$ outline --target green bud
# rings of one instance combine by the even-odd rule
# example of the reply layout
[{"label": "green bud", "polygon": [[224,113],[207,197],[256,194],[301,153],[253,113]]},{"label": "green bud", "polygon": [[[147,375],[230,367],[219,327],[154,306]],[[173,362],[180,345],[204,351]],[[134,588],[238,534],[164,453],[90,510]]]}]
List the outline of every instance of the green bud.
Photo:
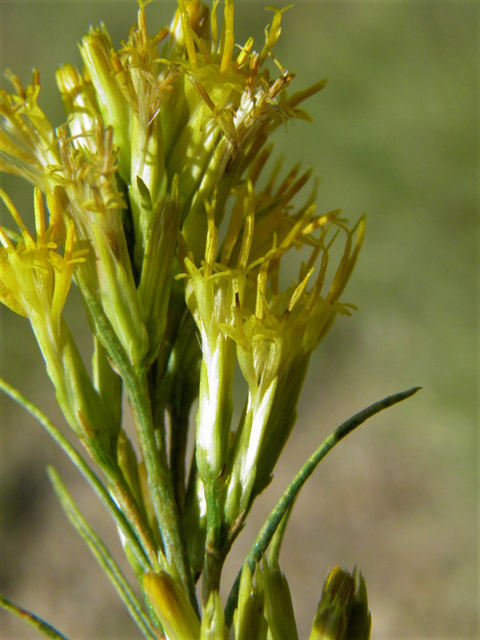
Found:
[{"label": "green bud", "polygon": [[146,328],[141,318],[137,294],[131,271],[125,267],[117,258],[103,233],[93,224],[91,228],[94,235],[94,243],[98,259],[97,265],[100,300],[104,311],[127,354],[133,365],[143,362],[149,348],[149,340]]},{"label": "green bud", "polygon": [[369,640],[371,629],[371,615],[368,609],[368,602],[365,582],[361,573],[357,579],[356,568],[352,574],[341,570],[337,565],[330,573],[325,582],[322,593],[322,597],[318,607],[309,640]]},{"label": "green bud", "polygon": [[84,37],[80,46],[80,50],[84,63],[96,92],[98,105],[105,125],[113,127],[116,144],[120,147],[119,163],[120,167],[120,175],[125,182],[129,182],[130,172],[130,113],[128,105],[115,79],[116,74],[112,61],[112,42],[107,31],[103,28],[102,30],[92,30],[89,35]]},{"label": "green bud", "polygon": [[162,570],[159,574],[148,573],[143,576],[143,585],[149,601],[161,623],[166,634],[170,640],[200,640],[200,622],[183,589],[174,578]]}]

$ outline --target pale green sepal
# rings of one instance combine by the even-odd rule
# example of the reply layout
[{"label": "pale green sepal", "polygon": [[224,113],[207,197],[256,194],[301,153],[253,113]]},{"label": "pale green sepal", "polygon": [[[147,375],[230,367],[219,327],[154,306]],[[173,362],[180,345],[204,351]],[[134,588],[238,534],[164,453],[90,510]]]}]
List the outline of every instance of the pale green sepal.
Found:
[{"label": "pale green sepal", "polygon": [[200,640],[228,640],[228,630],[225,626],[223,609],[219,594],[216,591],[211,593],[206,607],[203,612],[202,619]]},{"label": "pale green sepal", "polygon": [[[227,453],[231,419],[233,411],[232,388],[236,360],[234,341],[221,330],[220,325],[229,321],[234,294],[231,280],[217,278],[205,272],[206,266],[202,273],[189,258],[185,257],[184,264],[189,276],[186,288],[186,300],[200,332],[203,356],[200,373],[199,405],[196,423],[196,455],[198,470],[204,482],[218,478],[223,471],[227,461]],[[207,253],[214,253],[215,240],[207,245]]]},{"label": "pale green sepal", "polygon": [[149,346],[148,334],[140,315],[138,300],[134,284],[130,274],[126,272],[123,266],[115,257],[110,247],[101,233],[93,226],[93,232],[95,236],[95,244],[101,269],[98,276],[101,302],[103,309],[128,356],[133,366],[141,363],[147,354]]},{"label": "pale green sepal", "polygon": [[58,338],[56,344],[52,344],[48,327],[41,327],[40,323],[31,324],[46,363],[47,372],[55,388],[57,401],[68,423],[75,433],[90,451],[97,462],[108,463],[108,457],[113,453],[111,435],[115,431],[111,414],[103,404],[89,377],[75,343],[62,317],[59,324]]},{"label": "pale green sepal", "polygon": [[165,171],[163,149],[161,121],[157,117],[151,124],[140,122],[138,115],[132,115],[130,138],[131,144],[131,160],[129,190],[129,195],[135,231],[135,257],[137,264],[141,264],[145,253],[148,235],[151,224],[151,213],[159,209],[160,203],[166,194],[167,184],[167,176]]},{"label": "pale green sepal", "polygon": [[141,510],[145,513],[142,492],[137,456],[130,440],[123,429],[122,429],[119,435],[117,450],[118,463],[121,469],[127,483],[135,499]]},{"label": "pale green sepal", "polygon": [[262,571],[265,590],[266,614],[269,630],[273,640],[298,640],[298,635],[290,591],[285,575],[282,573],[276,561],[270,566],[266,557],[264,557]]},{"label": "pale green sepal", "polygon": [[267,389],[262,389],[262,393],[249,394],[247,411],[237,434],[236,441],[229,466],[229,480],[224,510],[225,518],[229,524],[233,524],[240,515],[248,510],[256,475],[258,458],[275,395],[278,379],[274,377]]},{"label": "pale green sepal", "polygon": [[265,606],[265,595],[262,577],[257,565],[255,576],[249,566],[245,564],[241,573],[240,584],[238,596],[238,605],[233,618],[234,622],[235,640],[266,640],[268,628],[266,621],[264,612]]},{"label": "pale green sepal", "polygon": [[187,544],[189,560],[192,570],[195,576],[199,576],[204,566],[206,533],[206,505],[205,492],[203,482],[198,475],[195,482],[195,489],[187,493],[187,499],[185,513],[185,530],[187,534]]},{"label": "pale green sepal", "polygon": [[69,118],[68,123],[70,133],[73,138],[78,137],[82,144],[90,148],[96,146],[92,134],[97,125],[97,119],[99,116],[97,103],[93,87],[90,82],[86,81],[72,64],[67,64],[57,70],[56,75],[57,86],[61,94],[66,113]]},{"label": "pale green sepal", "polygon": [[[223,471],[227,460],[227,450],[230,425],[233,412],[233,403],[231,397],[235,359],[231,357],[234,353],[227,341],[232,342],[227,338],[220,336],[215,351],[207,363],[204,358],[201,362],[199,396],[199,408],[197,414],[197,438],[196,457],[198,470],[204,482],[218,478]],[[234,366],[229,366],[230,361]]]},{"label": "pale green sepal", "polygon": [[143,578],[143,586],[148,597],[149,601],[161,623],[166,634],[170,640],[200,640],[200,622],[183,589],[174,578],[163,570],[158,574],[146,573]]},{"label": "pale green sepal", "polygon": [[258,456],[257,470],[252,495],[252,499],[259,495],[269,484],[273,476],[273,471],[296,422],[298,401],[304,382],[310,360],[309,356],[299,355],[291,362],[279,381]]},{"label": "pale green sepal", "polygon": [[105,348],[102,346],[97,337],[94,336],[94,350],[92,358],[93,382],[95,388],[100,397],[104,407],[108,408],[111,418],[108,424],[111,443],[111,450],[114,451],[117,442],[121,427],[122,415],[122,390],[123,386],[121,377],[112,370]]}]

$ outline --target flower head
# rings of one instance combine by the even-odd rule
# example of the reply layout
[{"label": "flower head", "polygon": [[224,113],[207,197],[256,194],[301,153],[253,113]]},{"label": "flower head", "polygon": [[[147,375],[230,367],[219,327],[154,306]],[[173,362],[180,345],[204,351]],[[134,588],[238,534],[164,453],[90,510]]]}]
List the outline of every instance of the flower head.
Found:
[{"label": "flower head", "polygon": [[74,223],[68,225],[63,256],[59,251],[59,238],[61,231],[58,217],[52,216],[47,228],[44,207],[41,191],[37,188],[35,192],[35,209],[36,239],[31,235],[7,194],[0,189],[0,197],[6,205],[21,233],[22,239],[15,246],[5,230],[0,227],[0,243],[4,246],[0,251],[0,300],[19,314],[28,317],[34,326],[48,324],[48,331],[54,334],[58,333],[61,313],[69,291],[75,266],[85,262],[88,249],[74,250]]}]

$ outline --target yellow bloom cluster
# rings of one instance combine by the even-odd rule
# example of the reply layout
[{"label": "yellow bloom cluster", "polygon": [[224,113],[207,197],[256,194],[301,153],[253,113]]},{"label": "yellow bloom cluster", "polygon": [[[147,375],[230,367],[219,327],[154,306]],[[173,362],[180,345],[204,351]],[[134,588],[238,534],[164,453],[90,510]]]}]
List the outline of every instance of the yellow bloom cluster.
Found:
[{"label": "yellow bloom cluster", "polygon": [[[152,35],[147,32],[146,1],[139,0],[138,22],[117,50],[105,27],[91,30],[81,41],[82,72],[67,64],[56,73],[68,120],[55,130],[39,105],[40,80],[37,71],[26,89],[15,75],[8,74],[15,93],[0,92],[0,169],[24,177],[35,186],[36,239],[32,236],[5,192],[0,194],[20,233],[0,229],[0,301],[31,322],[61,407],[70,425],[107,476],[110,490],[133,531],[125,549],[168,638],[224,638],[225,622],[218,593],[223,562],[257,495],[269,484],[276,463],[295,423],[297,403],[311,356],[339,314],[350,314],[352,307],[340,300],[361,250],[365,228],[363,216],[352,229],[337,210],[317,214],[314,189],[300,202],[311,172],[300,173],[298,165],[283,176],[280,162],[265,176],[272,152],[271,133],[292,118],[310,119],[298,104],[324,87],[325,80],[290,96],[286,91],[294,77],[276,58],[273,51],[280,35],[284,9],[275,9],[262,46],[256,51],[253,38],[239,46],[234,39],[234,0],[225,0],[223,25],[218,24],[219,0],[214,0],[210,11],[200,0],[180,0],[171,25]],[[244,568],[234,623],[237,640],[244,638],[297,637],[288,586],[275,561],[265,561],[261,572]],[[90,321],[95,345],[93,377],[88,374],[61,314],[73,280],[78,284]],[[291,286],[282,287],[281,266],[293,249],[305,251],[305,260]],[[139,443],[140,461],[120,421],[123,391],[130,401]],[[244,377],[245,403],[239,423],[233,426],[233,384],[236,367]],[[186,457],[191,407],[198,396],[194,455],[188,475]],[[197,617],[194,581],[204,571],[204,617]],[[329,270],[332,243],[343,243],[337,266]]]}]

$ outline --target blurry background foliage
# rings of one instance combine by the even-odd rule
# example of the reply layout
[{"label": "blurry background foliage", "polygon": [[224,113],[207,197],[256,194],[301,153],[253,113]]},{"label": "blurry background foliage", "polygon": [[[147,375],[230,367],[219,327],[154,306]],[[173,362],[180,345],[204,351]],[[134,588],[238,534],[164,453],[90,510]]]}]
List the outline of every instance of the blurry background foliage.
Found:
[{"label": "blurry background foliage", "polygon": [[[325,460],[305,488],[296,505],[281,560],[291,586],[302,638],[307,635],[327,571],[336,563],[352,568],[356,562],[366,577],[376,639],[477,638],[476,430],[478,269],[479,50],[480,9],[476,2],[300,2],[284,16],[284,31],[275,52],[282,63],[298,73],[294,91],[328,76],[328,87],[306,104],[315,123],[296,122],[276,134],[278,152],[285,150],[287,168],[299,161],[321,178],[318,201],[320,213],[338,207],[352,220],[367,211],[367,235],[357,268],[343,298],[361,307],[352,319],[341,318],[314,357],[304,390],[298,422],[271,487],[258,502],[228,564],[224,586],[229,586],[260,524],[293,474],[332,428],[356,411],[383,396],[416,385],[424,385],[422,394],[372,420],[349,438]],[[41,429],[10,402],[0,398],[0,591],[48,619],[66,634],[78,638],[134,638],[134,629],[111,587],[63,515],[49,487],[44,468],[50,462],[60,469],[81,505],[120,556],[117,534],[95,497]],[[117,47],[136,18],[135,1],[47,1],[1,0],[0,5],[0,68],[11,68],[26,84],[33,64],[41,71],[41,104],[56,126],[65,120],[55,86],[54,71],[62,63],[80,64],[77,43],[91,24],[106,23]],[[0,373],[61,423],[39,353],[26,321],[2,307],[0,311],[1,348]],[[263,10],[265,3],[236,0],[236,41],[242,44],[251,33],[263,43],[263,27],[272,15]],[[2,176],[0,181],[23,215],[32,211],[32,188],[18,180]],[[151,32],[169,22],[176,2],[158,0],[146,10]],[[86,343],[89,333],[75,295],[66,313],[80,342]],[[0,613],[2,638],[32,638],[31,629]]]}]

